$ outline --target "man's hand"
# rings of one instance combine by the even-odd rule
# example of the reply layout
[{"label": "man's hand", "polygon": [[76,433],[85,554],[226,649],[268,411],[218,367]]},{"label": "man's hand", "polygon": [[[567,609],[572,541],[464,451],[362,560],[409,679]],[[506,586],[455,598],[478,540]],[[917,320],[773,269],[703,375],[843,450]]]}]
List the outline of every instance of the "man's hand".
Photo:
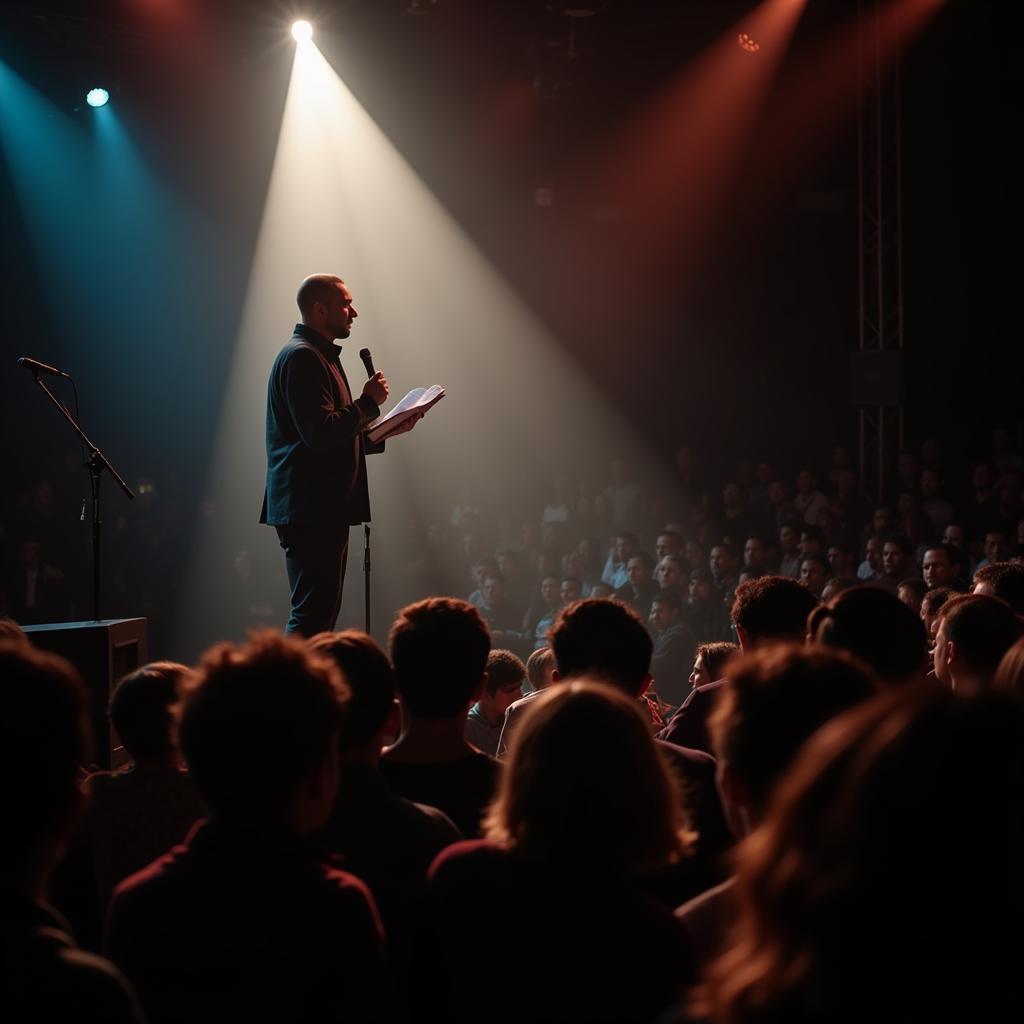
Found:
[{"label": "man's hand", "polygon": [[378,407],[382,407],[389,394],[389,384],[382,372],[378,371],[375,375],[367,380],[364,386],[362,394],[370,397]]},{"label": "man's hand", "polygon": [[388,436],[392,437],[409,432],[422,419],[425,414],[420,411],[403,423]]}]

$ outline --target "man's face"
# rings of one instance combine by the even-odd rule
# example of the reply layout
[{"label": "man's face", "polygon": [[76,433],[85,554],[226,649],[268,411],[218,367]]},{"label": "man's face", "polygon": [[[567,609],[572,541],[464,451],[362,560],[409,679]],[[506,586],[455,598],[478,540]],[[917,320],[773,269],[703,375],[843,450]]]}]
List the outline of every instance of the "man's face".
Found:
[{"label": "man's face", "polygon": [[705,580],[698,579],[689,581],[689,598],[691,603],[706,603],[710,601],[712,596],[712,586]]},{"label": "man's face", "polygon": [[692,688],[707,684],[713,681],[710,676],[704,663],[703,655],[698,654],[695,659],[693,667],[689,678],[689,682]]},{"label": "man's face", "polygon": [[652,605],[649,621],[656,631],[663,631],[678,620],[680,615],[680,609],[670,607],[667,603],[655,600]]},{"label": "man's face", "polygon": [[883,533],[888,532],[891,528],[892,517],[889,508],[877,508],[873,514],[873,530],[878,533]]},{"label": "man's face", "polygon": [[560,587],[560,597],[563,604],[567,605],[580,599],[582,595],[581,585],[578,581],[574,579],[562,581]]},{"label": "man's face", "polygon": [[502,580],[493,576],[488,576],[484,581],[482,587],[483,595],[484,599],[489,607],[494,607],[501,603],[504,594]]},{"label": "man's face", "polygon": [[865,556],[870,566],[876,573],[880,571],[882,567],[882,547],[880,539],[876,537],[872,537],[866,542]]},{"label": "man's face", "polygon": [[991,562],[1005,561],[1007,553],[1007,542],[1006,535],[1000,532],[988,532],[985,537],[984,547],[985,557]]},{"label": "man's face", "polygon": [[704,550],[700,544],[695,541],[687,541],[685,545],[685,558],[690,569],[700,568],[703,566],[704,554]]},{"label": "man's face", "polygon": [[748,538],[745,544],[744,551],[744,563],[746,566],[759,567],[763,564],[765,555],[764,546],[760,539],[756,538]]},{"label": "man's face", "polygon": [[628,562],[633,553],[633,546],[630,539],[621,535],[615,537],[614,548],[614,553],[616,562]]},{"label": "man's face", "polygon": [[347,339],[350,335],[352,323],[358,314],[354,306],[351,294],[344,283],[338,282],[332,288],[330,297],[323,305],[326,311],[324,321],[325,326],[333,338]]},{"label": "man's face", "polygon": [[732,568],[732,557],[728,549],[720,545],[712,548],[710,558],[710,568],[712,573],[716,579],[721,579],[729,574]]},{"label": "man's face", "polygon": [[650,571],[645,559],[637,556],[630,558],[627,564],[627,577],[629,581],[634,587],[638,587],[647,580],[650,580]]},{"label": "man's face", "polygon": [[958,524],[952,524],[946,527],[943,536],[943,542],[951,545],[959,549],[963,548],[965,540],[964,531]]},{"label": "man's face", "polygon": [[936,677],[946,685],[952,687],[952,680],[949,661],[949,645],[946,633],[945,621],[943,617],[939,622],[935,635],[935,640],[932,653],[932,659]]},{"label": "man's face", "polygon": [[943,548],[926,550],[922,565],[922,575],[926,585],[929,589],[947,585],[954,580],[954,570],[948,554]]},{"label": "man's face", "polygon": [[782,550],[788,553],[792,553],[796,549],[799,539],[799,534],[791,527],[785,526],[780,529],[779,539]]},{"label": "man's face", "polygon": [[545,603],[548,607],[554,607],[559,603],[560,597],[560,582],[557,577],[550,576],[546,576],[541,580],[540,587],[542,598]]},{"label": "man's face", "polygon": [[656,577],[659,584],[662,588],[679,585],[682,579],[682,570],[678,563],[673,559],[665,557],[659,563],[656,572]]},{"label": "man's face", "polygon": [[806,533],[801,533],[798,548],[801,555],[806,556],[810,554],[821,554],[821,543],[817,538],[811,536]]},{"label": "man's face", "polygon": [[816,560],[806,560],[801,563],[800,582],[810,590],[815,595],[819,597],[826,581],[826,574],[820,563]]},{"label": "man's face", "polygon": [[518,574],[518,560],[514,557],[504,553],[497,556],[498,568],[503,577],[510,579],[514,579]]},{"label": "man's face", "polygon": [[905,566],[905,555],[900,546],[893,542],[886,542],[883,547],[882,552],[883,569],[887,576],[902,578],[906,575]]},{"label": "man's face", "polygon": [[833,574],[838,577],[848,575],[851,570],[848,557],[841,548],[834,546],[830,546],[827,553],[827,557]]},{"label": "man's face", "polygon": [[655,550],[659,560],[668,554],[679,554],[679,543],[672,535],[662,534],[657,537]]}]

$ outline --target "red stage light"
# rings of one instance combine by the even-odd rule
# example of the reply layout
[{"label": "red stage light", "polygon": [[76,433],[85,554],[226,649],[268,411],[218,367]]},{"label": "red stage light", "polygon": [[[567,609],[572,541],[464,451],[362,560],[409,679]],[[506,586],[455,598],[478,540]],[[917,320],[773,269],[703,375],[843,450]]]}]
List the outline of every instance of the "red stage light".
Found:
[{"label": "red stage light", "polygon": [[747,32],[741,32],[738,36],[738,44],[745,50],[750,53],[757,53],[760,49],[760,44],[755,41]]}]

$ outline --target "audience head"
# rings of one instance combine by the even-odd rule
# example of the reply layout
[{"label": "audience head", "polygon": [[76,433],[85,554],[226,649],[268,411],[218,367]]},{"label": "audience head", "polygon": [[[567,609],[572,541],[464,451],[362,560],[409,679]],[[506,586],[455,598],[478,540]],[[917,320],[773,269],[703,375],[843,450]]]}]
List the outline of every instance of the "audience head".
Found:
[{"label": "audience head", "polygon": [[946,601],[956,595],[956,591],[947,587],[937,587],[927,592],[922,599],[920,611],[921,618],[929,638],[933,638],[938,622],[939,612]]},{"label": "audience head", "polygon": [[696,649],[693,668],[689,677],[690,686],[694,688],[711,683],[723,677],[728,660],[738,654],[740,650],[737,644],[723,642],[701,643]]},{"label": "audience head", "polygon": [[829,564],[826,558],[818,554],[811,554],[803,557],[800,564],[800,583],[808,589],[816,598],[820,598],[824,586],[830,574]]},{"label": "audience head", "polygon": [[591,588],[590,598],[610,599],[613,596],[615,588],[610,584],[603,582],[597,582]]},{"label": "audience head", "polygon": [[486,837],[531,861],[568,866],[574,873],[634,875],[666,865],[680,856],[688,847],[675,779],[655,748],[648,723],[632,699],[619,689],[587,680],[579,679],[551,689],[532,701],[513,737],[498,792],[484,823]]},{"label": "audience head", "polygon": [[833,599],[840,593],[848,589],[864,585],[862,581],[855,577],[833,577],[826,581],[821,593],[820,598],[821,603],[827,603]]},{"label": "audience head", "polygon": [[882,565],[884,574],[895,582],[907,578],[913,570],[913,561],[914,547],[909,538],[903,535],[897,534],[885,538],[882,548]]},{"label": "audience head", "polygon": [[929,589],[944,586],[953,586],[960,573],[961,567],[961,557],[956,548],[948,544],[933,544],[926,548],[922,562],[922,578]]},{"label": "audience head", "polygon": [[731,611],[732,621],[736,628],[740,644],[745,652],[765,642],[780,640],[802,640],[805,634],[807,618],[818,602],[808,589],[795,580],[779,576],[765,576],[755,580],[746,582],[737,588]]},{"label": "audience head", "polygon": [[38,650],[22,639],[0,639],[0,691],[4,713],[0,717],[0,797],[4,809],[5,837],[0,846],[0,865],[8,888],[26,889],[32,898],[42,897],[46,880],[73,827],[82,800],[78,784],[79,767],[87,760],[87,695],[79,674],[64,659]]},{"label": "audience head", "polygon": [[688,595],[690,604],[704,604],[711,601],[714,595],[714,586],[713,577],[708,569],[694,569],[689,573],[688,582]]},{"label": "audience head", "polygon": [[656,537],[655,552],[659,561],[667,555],[681,555],[683,551],[683,539],[678,532],[670,530],[664,530]]},{"label": "audience head", "polygon": [[109,705],[110,720],[126,750],[135,762],[174,760],[177,754],[175,735],[175,712],[185,684],[191,679],[191,670],[185,665],[167,661],[149,663],[124,677],[117,685]]},{"label": "audience head", "polygon": [[1007,602],[1018,615],[1024,615],[1024,567],[1013,563],[993,563],[977,570],[974,576],[973,594],[997,597]]},{"label": "audience head", "polygon": [[798,550],[802,558],[812,554],[822,555],[825,550],[826,538],[823,530],[819,526],[811,524],[804,524],[801,528]]},{"label": "audience head", "polygon": [[581,598],[583,591],[582,583],[579,578],[570,575],[562,578],[560,582],[559,591],[560,600],[563,605],[571,603]]},{"label": "audience head", "polygon": [[935,676],[953,689],[970,693],[989,688],[1000,660],[1021,635],[1022,621],[1005,602],[998,598],[984,595],[958,595],[945,603],[940,611],[933,653]]},{"label": "audience head", "polygon": [[743,556],[743,562],[745,566],[760,569],[764,568],[770,545],[762,535],[750,535],[745,542]]},{"label": "audience head", "polygon": [[838,577],[854,577],[857,567],[857,548],[853,542],[845,539],[837,539],[830,542],[827,552],[827,556],[832,575]]},{"label": "audience head", "polygon": [[526,675],[532,690],[539,690],[547,688],[552,682],[552,674],[555,668],[554,654],[549,645],[533,651],[526,662]]},{"label": "audience head", "polygon": [[657,565],[655,576],[660,587],[664,588],[677,587],[681,586],[685,577],[686,570],[684,560],[678,556],[669,554],[662,557]]},{"label": "audience head", "polygon": [[729,543],[717,543],[711,549],[709,563],[710,570],[716,582],[720,582],[730,576],[735,568],[736,560],[735,552]]},{"label": "audience head", "polygon": [[966,546],[966,532],[963,526],[957,523],[953,523],[946,526],[945,530],[943,531],[942,542],[953,548],[962,555]]},{"label": "audience head", "polygon": [[828,604],[819,606],[811,615],[807,623],[807,632],[812,640],[823,646],[847,651],[873,670],[884,685],[900,685],[919,680],[926,670],[928,645],[924,626],[920,617],[895,596],[876,586],[864,586],[843,591]]},{"label": "audience head", "polygon": [[434,720],[454,718],[465,713],[482,688],[490,646],[490,636],[486,623],[472,605],[458,599],[434,597],[410,604],[399,611],[390,631],[389,644],[395,675],[395,684],[405,709],[412,718]]},{"label": "audience head", "polygon": [[626,570],[629,583],[634,587],[640,587],[651,579],[653,566],[651,560],[646,554],[639,553],[631,556],[627,563]]},{"label": "audience head", "polygon": [[649,621],[655,630],[662,631],[679,622],[683,603],[681,591],[674,587],[661,589],[655,596],[652,601]]},{"label": "audience head", "polygon": [[486,664],[487,678],[480,700],[488,705],[490,711],[495,714],[503,714],[511,704],[522,696],[522,687],[527,678],[526,667],[519,657],[511,651],[503,649],[494,649],[489,653]]},{"label": "audience head", "polygon": [[777,789],[764,823],[740,848],[736,896],[738,920],[730,948],[708,971],[708,1002],[700,1016],[740,1024],[768,1021],[997,1021],[1019,1017],[1019,959],[1006,951],[1007,936],[1017,935],[1023,911],[1019,867],[1024,855],[1024,809],[1019,785],[1024,773],[1024,706],[1008,696],[988,694],[972,700],[917,687],[888,694],[852,709],[812,736]]},{"label": "audience head", "polygon": [[586,599],[569,606],[561,611],[551,632],[551,642],[559,678],[564,680],[585,677],[610,684],[634,696],[642,694],[651,681],[649,672],[653,643],[643,621],[633,609],[618,601],[595,599]]},{"label": "audience head", "polygon": [[394,674],[386,655],[373,638],[358,630],[319,633],[308,641],[309,648],[317,654],[330,658],[340,670],[349,692],[339,744],[343,756],[365,750],[373,760],[379,754],[385,732],[394,730],[395,688]]},{"label": "audience head", "polygon": [[337,745],[349,690],[334,662],[309,650],[304,642],[270,631],[254,632],[245,646],[217,645],[204,655],[193,681],[185,687],[179,729],[181,748],[196,786],[214,816],[283,822],[303,832],[319,828],[328,816],[337,789]]},{"label": "audience head", "polygon": [[864,667],[842,652],[791,644],[776,644],[735,662],[708,723],[718,767],[718,780],[731,829],[738,836],[744,835],[762,818],[775,785],[807,739],[826,722],[878,692],[878,685]]},{"label": "audience head", "polygon": [[1024,637],[1020,637],[1005,653],[1001,659],[994,678],[994,689],[1001,691],[1014,693],[1020,696],[1024,696]]},{"label": "audience head", "polygon": [[903,603],[916,615],[920,616],[922,600],[927,590],[926,582],[918,577],[911,577],[899,582],[897,589],[897,597]]},{"label": "audience head", "polygon": [[1007,559],[1009,552],[1009,538],[1007,532],[1003,529],[991,529],[986,532],[984,539],[984,553],[987,560],[992,563],[1003,561]]}]

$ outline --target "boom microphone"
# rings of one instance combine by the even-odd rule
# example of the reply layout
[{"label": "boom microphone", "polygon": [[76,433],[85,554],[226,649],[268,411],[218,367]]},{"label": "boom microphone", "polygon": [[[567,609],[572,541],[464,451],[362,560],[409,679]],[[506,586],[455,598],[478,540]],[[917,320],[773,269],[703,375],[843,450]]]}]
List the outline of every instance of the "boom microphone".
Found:
[{"label": "boom microphone", "polygon": [[21,357],[17,359],[17,364],[31,370],[35,375],[44,374],[65,377],[71,376],[60,369],[27,357]]},{"label": "boom microphone", "polygon": [[359,355],[366,369],[368,378],[371,378],[375,376],[375,371],[371,354],[369,348],[364,348],[360,350]]}]

